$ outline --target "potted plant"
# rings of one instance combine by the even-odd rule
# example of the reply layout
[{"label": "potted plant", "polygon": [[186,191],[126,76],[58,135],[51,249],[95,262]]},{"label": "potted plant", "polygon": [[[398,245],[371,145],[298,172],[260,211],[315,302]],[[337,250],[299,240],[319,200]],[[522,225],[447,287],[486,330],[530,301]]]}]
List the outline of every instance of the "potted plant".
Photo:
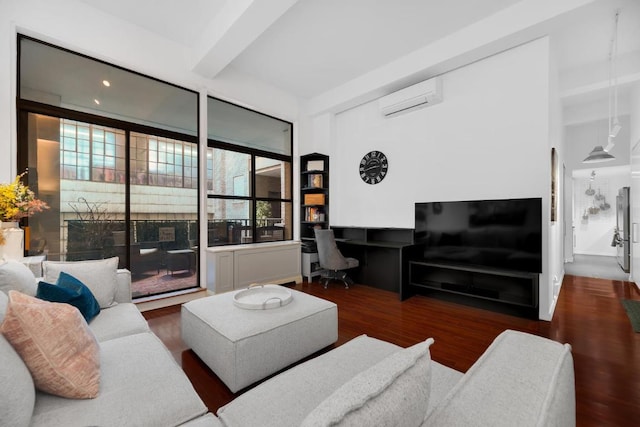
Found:
[{"label": "potted plant", "polygon": [[33,191],[23,184],[21,180],[26,173],[26,171],[17,176],[13,182],[8,184],[0,184],[0,216],[2,233],[0,231],[0,256],[9,259],[19,259],[23,257],[24,253],[24,230],[19,228],[19,221],[23,218],[29,217],[48,208],[48,205],[43,201],[38,199]]}]

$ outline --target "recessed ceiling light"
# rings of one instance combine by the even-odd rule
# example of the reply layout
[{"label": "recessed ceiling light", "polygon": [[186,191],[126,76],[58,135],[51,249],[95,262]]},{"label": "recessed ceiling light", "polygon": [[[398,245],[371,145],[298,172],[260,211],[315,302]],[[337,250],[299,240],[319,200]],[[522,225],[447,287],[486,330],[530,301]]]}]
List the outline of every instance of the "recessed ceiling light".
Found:
[{"label": "recessed ceiling light", "polygon": [[109,81],[105,79],[105,80],[102,81],[103,85],[107,87],[110,87],[110,83]]},{"label": "recessed ceiling light", "polygon": [[94,103],[98,105],[100,105],[100,101],[98,99],[94,99]]}]

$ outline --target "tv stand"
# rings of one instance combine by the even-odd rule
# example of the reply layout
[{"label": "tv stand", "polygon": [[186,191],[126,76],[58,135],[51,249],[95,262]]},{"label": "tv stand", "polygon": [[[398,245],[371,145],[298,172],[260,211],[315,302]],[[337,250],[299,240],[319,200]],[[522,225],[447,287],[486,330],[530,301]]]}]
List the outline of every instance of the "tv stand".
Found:
[{"label": "tv stand", "polygon": [[402,294],[407,295],[422,291],[432,291],[452,295],[457,295],[469,300],[483,301],[521,309],[529,314],[537,314],[538,300],[539,273],[531,273],[505,269],[444,262],[435,262],[420,260],[411,260],[409,264],[409,278],[408,291]]}]

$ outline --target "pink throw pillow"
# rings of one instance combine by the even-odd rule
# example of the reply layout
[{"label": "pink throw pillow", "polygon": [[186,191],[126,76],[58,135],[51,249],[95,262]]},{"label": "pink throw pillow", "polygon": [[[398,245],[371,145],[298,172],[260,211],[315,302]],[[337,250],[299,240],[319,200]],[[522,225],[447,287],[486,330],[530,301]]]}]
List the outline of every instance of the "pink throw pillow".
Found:
[{"label": "pink throw pillow", "polygon": [[0,326],[0,330],[21,357],[30,371],[36,386],[39,390],[62,397],[83,399],[96,397],[99,393],[100,373],[99,347],[96,339],[78,309],[68,304],[47,302],[12,290],[9,294],[9,301],[4,320]]}]

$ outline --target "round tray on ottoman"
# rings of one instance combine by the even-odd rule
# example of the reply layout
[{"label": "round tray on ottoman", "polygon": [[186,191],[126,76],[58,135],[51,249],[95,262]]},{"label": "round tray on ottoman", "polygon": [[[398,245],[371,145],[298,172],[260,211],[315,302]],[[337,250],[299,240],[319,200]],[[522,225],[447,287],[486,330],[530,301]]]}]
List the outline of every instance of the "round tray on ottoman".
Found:
[{"label": "round tray on ottoman", "polygon": [[235,305],[243,309],[262,310],[271,309],[281,307],[291,302],[293,297],[291,292],[282,286],[270,284],[264,285],[253,285],[246,289],[239,291],[234,294],[233,301]]}]

